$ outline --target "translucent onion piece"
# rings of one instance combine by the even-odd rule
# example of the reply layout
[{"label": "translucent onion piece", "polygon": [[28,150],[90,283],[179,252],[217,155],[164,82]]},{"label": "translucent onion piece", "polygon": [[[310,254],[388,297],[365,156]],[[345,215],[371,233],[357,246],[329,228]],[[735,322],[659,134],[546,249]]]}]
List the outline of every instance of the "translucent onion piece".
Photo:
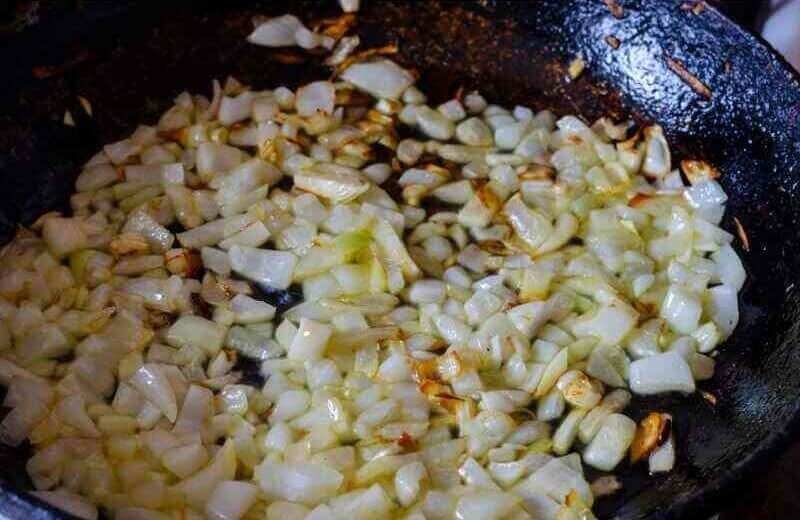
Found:
[{"label": "translucent onion piece", "polygon": [[163,372],[160,366],[153,364],[145,364],[134,373],[129,382],[135,388],[149,401],[161,410],[164,414],[171,422],[175,422],[178,412],[177,403],[174,391],[167,378]]},{"label": "translucent onion piece", "polygon": [[373,62],[352,64],[341,75],[342,79],[378,98],[396,99],[413,83],[413,78],[410,73],[393,62],[388,60],[378,60]]},{"label": "translucent onion piece", "polygon": [[263,23],[259,24],[253,32],[247,38],[250,43],[271,47],[275,47],[292,46],[296,44],[295,34],[298,28],[302,27],[302,23],[295,17],[291,15],[284,15],[279,17],[273,18]]}]

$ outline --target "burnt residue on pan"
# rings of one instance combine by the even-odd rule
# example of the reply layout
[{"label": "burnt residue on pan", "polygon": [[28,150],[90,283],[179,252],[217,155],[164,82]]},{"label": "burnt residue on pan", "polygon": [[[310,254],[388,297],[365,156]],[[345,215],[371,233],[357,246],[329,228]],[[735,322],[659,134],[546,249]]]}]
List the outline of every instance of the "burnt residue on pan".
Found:
[{"label": "burnt residue on pan", "polygon": [[[735,216],[745,225],[750,249],[741,253],[750,277],[741,297],[742,318],[736,333],[720,352],[715,379],[700,385],[705,394],[637,400],[632,413],[637,420],[650,411],[670,411],[678,441],[679,463],[674,473],[649,478],[644,467],[620,465],[621,491],[597,502],[600,518],[698,518],[728,503],[738,481],[798,431],[800,392],[800,241],[796,240],[800,226],[800,83],[784,62],[753,36],[738,28],[712,7],[681,9],[681,0],[541,0],[537,2],[365,2],[356,27],[366,48],[397,42],[400,62],[419,71],[424,89],[443,101],[459,89],[479,88],[490,99],[594,117],[633,118],[638,124],[657,121],[664,127],[678,158],[704,158],[719,168],[730,203],[723,227],[736,234]],[[232,75],[258,88],[292,85],[329,74],[317,57],[291,57],[245,43],[254,15],[275,15],[290,10],[307,21],[340,14],[334,2],[208,2],[133,7],[126,4],[86,3],[76,12],[41,22],[0,49],[0,60],[7,75],[0,99],[0,236],[8,238],[18,223],[29,223],[45,210],[66,207],[70,187],[82,163],[103,144],[126,136],[137,122],[154,121],[182,89],[209,93],[211,78]],[[24,452],[0,448],[0,487],[18,490],[24,483]],[[50,518],[51,512],[31,506],[28,498],[0,492],[0,516]],[[587,64],[584,73],[572,80],[566,68],[578,56]],[[85,115],[76,99],[79,94],[92,102],[94,116]],[[66,108],[78,119],[74,128],[62,124]],[[608,44],[610,34],[620,45]]]}]

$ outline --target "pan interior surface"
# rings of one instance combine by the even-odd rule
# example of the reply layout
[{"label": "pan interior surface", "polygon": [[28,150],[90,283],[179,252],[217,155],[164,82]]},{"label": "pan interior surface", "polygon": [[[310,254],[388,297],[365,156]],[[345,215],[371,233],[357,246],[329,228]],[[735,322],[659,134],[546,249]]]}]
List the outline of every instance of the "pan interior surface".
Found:
[{"label": "pan interior surface", "polygon": [[[795,348],[800,328],[800,242],[794,240],[800,221],[798,165],[800,161],[800,84],[787,65],[762,43],[710,8],[696,15],[673,0],[634,0],[623,2],[620,18],[601,2],[542,0],[534,3],[364,2],[357,27],[365,48],[397,41],[399,62],[420,72],[423,88],[443,102],[459,88],[479,88],[487,99],[580,114],[590,121],[602,115],[662,124],[679,158],[703,158],[715,164],[723,174],[721,181],[730,198],[724,228],[735,233],[733,217],[737,217],[749,235],[750,251],[738,249],[748,270],[748,282],[740,297],[741,318],[737,331],[721,349],[715,377],[700,388],[717,399],[715,406],[701,396],[640,399],[634,404],[634,420],[655,409],[674,414],[679,458],[673,473],[650,478],[642,467],[620,467],[623,490],[597,503],[600,518],[696,518],[725,505],[733,485],[786,442],[800,423],[800,351]],[[182,89],[208,94],[211,79],[231,75],[257,88],[297,85],[328,74],[316,58],[288,65],[273,51],[245,43],[255,14],[277,15],[289,10],[306,20],[339,14],[335,3],[200,3],[137,7],[90,3],[56,20],[47,20],[12,39],[0,53],[8,81],[0,97],[0,233],[8,240],[18,224],[29,224],[44,211],[64,208],[79,168],[98,147],[129,134],[137,122],[154,122]],[[0,495],[0,516],[50,518],[58,514],[23,494],[25,451],[0,447],[0,486],[10,492]],[[586,72],[575,80],[568,79],[567,64],[578,55],[587,63]],[[707,93],[675,73],[675,61],[707,88]],[[91,100],[94,117],[82,115],[76,96]],[[60,123],[66,108],[78,117],[75,129]],[[619,40],[616,49],[606,42],[609,35]]]}]

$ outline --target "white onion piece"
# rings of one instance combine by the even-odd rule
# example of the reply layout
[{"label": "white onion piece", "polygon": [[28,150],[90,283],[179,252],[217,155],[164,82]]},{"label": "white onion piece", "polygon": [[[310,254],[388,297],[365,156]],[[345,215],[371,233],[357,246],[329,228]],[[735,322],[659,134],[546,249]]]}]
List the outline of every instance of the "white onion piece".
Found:
[{"label": "white onion piece", "polygon": [[166,334],[166,339],[172,346],[181,347],[189,345],[201,348],[212,355],[216,355],[222,345],[225,334],[225,327],[199,316],[185,315],[179,318],[169,329]]},{"label": "white onion piece", "polygon": [[254,95],[251,91],[246,91],[235,97],[226,96],[222,97],[219,105],[217,118],[223,125],[228,126],[246,119],[250,117],[252,110]]},{"label": "white onion piece", "polygon": [[197,171],[201,176],[212,177],[215,175],[229,171],[240,164],[244,158],[244,153],[237,148],[231,146],[220,144],[207,142],[203,142],[197,147],[196,163]]},{"label": "white onion piece", "polygon": [[583,452],[583,459],[586,464],[603,471],[612,471],[624,457],[636,433],[636,422],[621,414],[611,414],[604,421],[599,431]]},{"label": "white onion piece", "polygon": [[205,507],[205,513],[210,520],[239,520],[255,502],[258,494],[258,488],[254,485],[246,482],[236,481],[222,481],[216,485]]},{"label": "white onion piece", "polygon": [[409,289],[409,301],[417,304],[442,302],[445,297],[445,286],[441,281],[429,279],[414,282]]},{"label": "white onion piece", "polygon": [[125,139],[105,146],[104,151],[114,165],[122,164],[130,157],[139,153],[143,145],[135,143],[132,139]]},{"label": "white onion piece", "polygon": [[730,245],[726,244],[717,251],[711,254],[716,266],[716,275],[720,282],[735,289],[738,292],[743,287],[746,277],[746,272],[739,257]]},{"label": "white onion piece", "polygon": [[226,252],[210,247],[202,247],[201,252],[201,256],[204,267],[218,274],[225,276],[230,275],[231,270],[229,256]]},{"label": "white onion piece", "polygon": [[397,498],[403,507],[408,507],[415,502],[420,492],[422,481],[428,478],[427,470],[421,462],[417,461],[408,464],[400,468],[395,474],[394,481]]},{"label": "white onion piece", "polygon": [[465,520],[477,518],[489,520],[499,520],[506,517],[515,507],[519,499],[516,496],[498,491],[481,490],[476,492],[466,494],[459,499],[456,508],[454,517],[458,520]]},{"label": "white onion piece", "polygon": [[313,170],[306,170],[300,174],[295,174],[293,178],[296,187],[324,198],[333,203],[344,203],[352,200],[365,192],[369,189],[369,183],[364,181],[357,171],[336,165],[331,165],[324,169],[319,165]]},{"label": "white onion piece", "polygon": [[236,453],[233,440],[228,439],[218,451],[210,464],[190,477],[176,484],[175,489],[184,495],[188,504],[202,510],[218,483],[235,478],[237,463]]},{"label": "white onion piece", "polygon": [[262,490],[270,497],[308,505],[315,505],[334,496],[342,485],[344,478],[341,473],[319,464],[305,463],[278,463],[265,461],[254,469],[255,476]]},{"label": "white onion piece", "polygon": [[282,289],[288,288],[292,279],[292,273],[297,262],[297,258],[294,254],[287,252],[257,249],[245,246],[234,245],[229,251],[230,262],[232,270],[253,281],[262,284],[267,287]]},{"label": "white onion piece", "polygon": [[637,394],[648,395],[674,391],[686,393],[692,393],[695,389],[695,385],[690,368],[682,356],[673,350],[665,353],[652,356],[637,360],[631,363],[629,371],[630,386],[632,391]]},{"label": "white onion piece", "polygon": [[504,211],[517,236],[529,247],[533,250],[537,248],[552,234],[553,230],[551,222],[541,213],[526,206],[519,194],[512,197],[504,206]]},{"label": "white onion piece", "polygon": [[714,179],[705,179],[693,185],[685,191],[685,196],[692,206],[699,209],[720,206],[727,201],[727,196],[721,186]]},{"label": "white onion piece", "polygon": [[500,491],[499,486],[493,481],[491,477],[481,465],[473,458],[468,458],[459,468],[458,472],[466,485],[479,488],[496,491]]},{"label": "white onion piece", "polygon": [[340,6],[345,13],[349,13],[358,12],[360,4],[360,0],[339,0]]},{"label": "white onion piece", "polygon": [[341,78],[372,95],[378,98],[398,99],[403,92],[413,83],[413,78],[410,73],[393,62],[385,59],[381,59],[373,62],[353,64],[342,73]]},{"label": "white onion piece", "polygon": [[206,465],[209,459],[206,449],[200,444],[191,444],[184,446],[176,447],[173,449],[166,450],[162,458],[162,464],[171,472],[180,478],[186,478]]},{"label": "white onion piece", "polygon": [[237,294],[231,301],[231,310],[236,316],[235,318],[237,323],[256,323],[271,320],[275,315],[276,308],[265,302],[259,301],[242,294]]},{"label": "white onion piece", "polygon": [[303,25],[294,15],[285,15],[270,19],[258,25],[253,32],[249,35],[247,39],[250,43],[271,47],[277,47],[292,46],[296,44],[295,34],[298,28],[303,27]]},{"label": "white onion piece", "polygon": [[728,337],[733,331],[738,323],[739,317],[738,296],[735,288],[725,285],[720,285],[709,290],[709,296],[708,307],[710,316],[719,328],[722,333],[723,337]]},{"label": "white onion piece", "polygon": [[300,321],[298,330],[288,350],[288,358],[303,361],[320,359],[324,352],[326,345],[332,334],[332,328],[328,325],[304,318],[303,317]]},{"label": "white onion piece", "polygon": [[587,505],[591,505],[594,500],[589,484],[584,479],[582,474],[576,471],[559,459],[552,459],[529,477],[514,488],[514,493],[524,497],[530,492],[543,494],[559,502],[563,503],[567,495],[574,490]]},{"label": "white onion piece", "polygon": [[416,109],[416,122],[421,131],[432,138],[444,141],[448,140],[455,134],[455,127],[452,121],[443,115],[440,111],[434,110],[427,106],[423,105]]},{"label": "white onion piece", "polygon": [[660,313],[661,317],[665,319],[676,332],[685,334],[689,334],[693,332],[697,329],[702,312],[702,306],[700,301],[692,294],[688,291],[676,285],[671,285],[665,296],[662,304]]},{"label": "white onion piece", "polygon": [[183,401],[182,405],[173,429],[173,433],[179,434],[203,432],[211,418],[214,410],[213,393],[208,388],[193,384],[189,386]]},{"label": "white onion piece", "polygon": [[82,395],[70,395],[60,401],[54,410],[57,416],[66,424],[76,429],[83,435],[90,437],[99,437],[102,435],[86,411],[86,404]]},{"label": "white onion piece", "polygon": [[115,168],[108,164],[100,164],[91,167],[87,166],[81,173],[76,180],[76,190],[80,192],[94,191],[105,187],[113,183],[119,179],[119,174]]},{"label": "white onion piece", "polygon": [[662,177],[668,174],[671,169],[671,157],[669,148],[660,126],[655,125],[645,129],[645,154],[642,166],[642,171],[647,175],[654,177]]},{"label": "white onion piece", "polygon": [[138,391],[150,402],[161,410],[168,419],[174,423],[177,417],[178,409],[175,393],[167,378],[163,372],[160,366],[153,364],[145,364],[134,373],[129,382]]},{"label": "white onion piece", "polygon": [[297,90],[295,104],[299,116],[308,117],[318,114],[329,115],[333,113],[334,105],[335,92],[333,84],[327,81],[317,81],[304,86]]},{"label": "white onion piece", "polygon": [[672,471],[673,467],[674,467],[676,455],[675,450],[675,444],[674,435],[670,434],[663,444],[654,449],[651,453],[648,460],[649,472],[652,474]]}]

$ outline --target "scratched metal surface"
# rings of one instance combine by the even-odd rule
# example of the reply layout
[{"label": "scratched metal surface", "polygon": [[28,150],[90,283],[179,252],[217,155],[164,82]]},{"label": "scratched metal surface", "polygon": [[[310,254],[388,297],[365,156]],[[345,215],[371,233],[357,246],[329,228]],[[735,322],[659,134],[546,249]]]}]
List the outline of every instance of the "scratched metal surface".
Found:
[{"label": "scratched metal surface", "polygon": [[[661,123],[679,155],[708,158],[723,170],[723,184],[731,197],[725,228],[732,230],[731,215],[739,217],[749,233],[752,249],[742,254],[751,277],[741,297],[743,313],[739,329],[720,354],[716,377],[701,387],[718,398],[714,407],[699,397],[638,400],[633,415],[664,408],[675,414],[680,450],[679,464],[673,474],[649,479],[641,468],[620,467],[624,491],[597,504],[602,518],[699,518],[730,500],[740,479],[769,458],[799,431],[800,353],[797,348],[799,300],[795,285],[800,277],[798,178],[800,86],[788,67],[759,41],[710,8],[696,16],[673,0],[621,0],[623,18],[614,17],[602,2],[589,0],[544,0],[532,3],[512,2],[447,3],[365,2],[358,29],[368,45],[399,41],[400,61],[419,70],[423,86],[441,100],[460,87],[480,86],[489,99],[581,113],[590,119],[605,114]],[[137,122],[153,122],[182,88],[208,93],[210,78],[232,74],[258,88],[293,85],[324,73],[315,58],[295,66],[277,63],[274,52],[245,44],[252,14],[293,11],[306,20],[338,12],[333,2],[259,5],[196,3],[136,9],[124,4],[88,4],[80,11],[32,27],[0,50],[6,84],[0,96],[0,234],[7,237],[18,223],[29,223],[44,210],[63,207],[79,165],[104,143],[125,136]],[[23,450],[0,449],[0,509],[10,518],[52,518],[54,514],[17,493],[25,486]],[[667,57],[678,60],[712,91],[710,99],[703,98],[667,67]],[[575,82],[566,81],[565,66],[579,52],[588,64],[587,72]],[[92,100],[95,118],[83,117],[76,100],[78,93]],[[59,123],[66,107],[77,117],[79,126],[70,129]],[[611,34],[621,41],[614,50],[603,39]]]}]

